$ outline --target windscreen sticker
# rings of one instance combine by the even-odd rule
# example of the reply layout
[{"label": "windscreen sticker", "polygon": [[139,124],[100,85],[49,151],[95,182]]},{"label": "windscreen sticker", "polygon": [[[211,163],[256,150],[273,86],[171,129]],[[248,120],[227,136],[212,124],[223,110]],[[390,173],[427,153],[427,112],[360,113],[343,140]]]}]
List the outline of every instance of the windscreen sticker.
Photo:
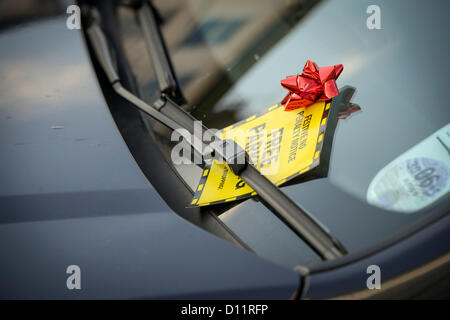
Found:
[{"label": "windscreen sticker", "polygon": [[[278,186],[311,170],[319,165],[328,115],[330,107],[330,102],[319,102],[310,106],[297,109],[293,111],[286,112],[282,105],[275,105],[261,112],[220,131],[219,136],[223,139],[232,139],[249,154],[250,160],[261,173]],[[201,206],[217,204],[246,198],[257,194],[240,177],[234,174],[226,163],[214,160],[205,167],[190,206]]]},{"label": "windscreen sticker", "polygon": [[367,193],[367,201],[371,204],[390,210],[405,213],[413,213],[424,208],[439,199],[447,195],[450,190],[450,185],[449,181],[450,173],[450,124],[448,124],[397,158],[389,164],[377,174],[369,186]]}]

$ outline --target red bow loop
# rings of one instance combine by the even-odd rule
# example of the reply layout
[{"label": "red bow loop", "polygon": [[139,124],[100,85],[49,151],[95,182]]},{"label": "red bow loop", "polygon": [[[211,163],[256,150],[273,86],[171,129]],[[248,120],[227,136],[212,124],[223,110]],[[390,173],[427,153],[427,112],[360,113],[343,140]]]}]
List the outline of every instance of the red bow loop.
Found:
[{"label": "red bow loop", "polygon": [[301,75],[290,76],[280,81],[282,86],[290,92],[288,93],[281,103],[285,106],[285,111],[294,110],[298,108],[310,105],[318,101],[326,101],[340,94],[335,81],[344,69],[342,64],[324,67],[318,67],[316,63],[308,60],[305,65]]}]

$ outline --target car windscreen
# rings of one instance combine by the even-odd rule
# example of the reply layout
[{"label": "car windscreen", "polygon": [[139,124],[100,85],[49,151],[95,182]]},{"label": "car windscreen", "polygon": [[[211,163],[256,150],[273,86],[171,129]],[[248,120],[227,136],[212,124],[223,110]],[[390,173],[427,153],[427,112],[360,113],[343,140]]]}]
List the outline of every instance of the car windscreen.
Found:
[{"label": "car windscreen", "polygon": [[[162,30],[180,85],[188,103],[184,107],[208,127],[222,129],[281,101],[286,93],[279,81],[289,75],[300,73],[308,58],[323,66],[343,64],[344,69],[337,82],[339,88],[348,85],[357,88],[353,100],[362,110],[340,119],[332,141],[332,148],[326,177],[304,181],[282,187],[284,191],[322,223],[351,251],[362,249],[384,239],[431,212],[448,210],[449,151],[450,118],[446,101],[447,74],[450,69],[447,54],[450,46],[447,34],[449,24],[446,14],[449,4],[445,1],[436,1],[432,6],[419,1],[377,1],[377,15],[380,26],[370,27],[371,12],[367,1],[238,1],[153,1],[164,21]],[[219,209],[221,219],[258,253],[285,265],[292,266],[317,260],[316,256],[259,202],[252,199]],[[203,172],[197,165],[177,165],[176,169],[194,191]],[[136,67],[135,72],[144,92],[152,92],[156,80],[143,68]],[[171,145],[167,135],[161,132],[160,144],[170,155]],[[137,61],[145,61],[133,51]],[[303,255],[293,254],[301,248]]]}]

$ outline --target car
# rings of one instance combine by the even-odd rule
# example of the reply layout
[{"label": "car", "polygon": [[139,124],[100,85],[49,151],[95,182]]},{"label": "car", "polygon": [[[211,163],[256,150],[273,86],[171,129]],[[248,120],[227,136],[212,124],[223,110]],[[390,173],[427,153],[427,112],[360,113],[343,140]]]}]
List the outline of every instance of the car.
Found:
[{"label": "car", "polygon": [[[277,2],[267,0],[191,1],[58,1],[0,1],[0,230],[0,299],[447,299],[450,295],[450,158],[450,123],[446,94],[449,79],[447,1],[435,1],[432,6],[421,1],[331,1],[301,0]],[[336,80],[340,94],[324,102],[323,141],[306,136],[311,119],[302,123],[303,141],[297,141],[294,150],[314,141],[321,156],[289,180],[273,184],[249,158],[244,145],[225,139],[196,148],[195,122],[201,121],[200,130],[222,129],[251,121],[266,109],[281,102],[286,93],[279,80],[300,72],[308,59],[322,67],[343,64],[343,70]],[[198,205],[196,196],[202,193],[199,183],[214,162],[202,161],[209,144],[208,157],[228,163],[227,175],[240,178],[236,190],[246,185],[256,192]],[[192,153],[174,162],[174,148],[182,141]],[[231,157],[219,148],[225,142],[234,147]],[[173,135],[182,128],[193,140]],[[286,118],[296,113],[276,109]],[[243,155],[243,163],[231,162]],[[264,304],[250,310],[266,310]]]}]

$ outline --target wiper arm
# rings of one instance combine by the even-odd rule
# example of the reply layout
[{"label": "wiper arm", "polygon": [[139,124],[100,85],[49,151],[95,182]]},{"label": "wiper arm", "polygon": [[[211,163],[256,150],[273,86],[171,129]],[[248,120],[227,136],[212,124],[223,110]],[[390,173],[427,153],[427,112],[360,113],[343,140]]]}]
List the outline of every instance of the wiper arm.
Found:
[{"label": "wiper arm", "polygon": [[[329,260],[341,257],[347,253],[344,247],[307,213],[268,179],[264,176],[249,162],[245,151],[231,140],[222,140],[221,144],[233,144],[231,149],[224,148],[219,144],[213,143],[206,147],[201,138],[194,135],[194,123],[196,119],[179,107],[176,103],[164,96],[152,106],[137,97],[123,87],[115,69],[107,41],[97,21],[95,19],[86,31],[98,61],[116,92],[135,106],[155,119],[173,130],[184,128],[193,134],[194,139],[200,139],[196,142],[191,140],[190,145],[202,158],[210,158],[212,153],[217,158],[226,162],[234,173],[239,176],[255,191],[263,202],[299,236],[320,256],[324,259]],[[223,154],[223,150],[237,150],[231,156]],[[238,164],[236,160],[244,154],[246,162]],[[159,37],[150,37],[151,40]],[[149,46],[154,46],[153,42]],[[143,6],[147,6],[146,2]]]},{"label": "wiper arm", "polygon": [[177,123],[143,101],[127,90],[121,85],[119,76],[118,76],[114,66],[112,57],[110,53],[107,41],[101,28],[95,23],[94,23],[88,28],[87,33],[97,58],[109,81],[117,93],[157,120],[173,130],[179,129],[180,127]]}]

